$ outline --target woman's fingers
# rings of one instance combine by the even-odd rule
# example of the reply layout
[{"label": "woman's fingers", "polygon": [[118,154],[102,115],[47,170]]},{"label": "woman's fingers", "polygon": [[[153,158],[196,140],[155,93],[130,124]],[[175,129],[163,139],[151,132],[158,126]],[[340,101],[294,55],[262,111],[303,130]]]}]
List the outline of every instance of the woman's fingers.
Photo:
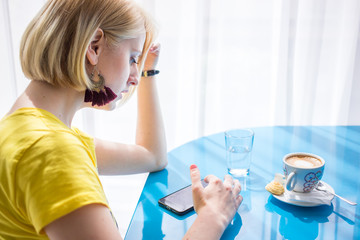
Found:
[{"label": "woman's fingers", "polygon": [[236,179],[234,181],[234,185],[233,192],[234,196],[236,196],[240,194],[241,190],[241,186],[240,182]]},{"label": "woman's fingers", "polygon": [[[212,194],[216,195],[216,191],[217,192],[225,190],[227,191],[231,194],[229,195],[228,195],[231,199],[235,200],[237,207],[241,204],[242,200],[242,196],[240,194],[241,190],[241,186],[240,182],[236,179],[234,179],[229,175],[225,175],[224,180],[225,181],[222,181],[217,177],[213,175],[207,175],[204,179],[207,184],[208,182],[208,185],[205,191],[212,195]],[[191,164],[190,169],[192,184],[193,194],[198,194],[195,192],[201,191],[202,194],[204,190],[204,188],[201,183],[201,181],[200,172],[196,165],[192,165]],[[219,189],[217,190],[214,189]]]},{"label": "woman's fingers", "polygon": [[190,175],[192,184],[192,188],[193,198],[194,208],[197,213],[201,209],[204,204],[203,203],[204,198],[203,195],[203,191],[204,189],[201,182],[201,177],[200,172],[196,165],[194,164],[190,166]]},{"label": "woman's fingers", "polygon": [[196,165],[194,164],[190,166],[190,174],[191,178],[192,186],[193,191],[200,191],[204,188],[203,187],[201,183],[201,177],[200,172]]},{"label": "woman's fingers", "polygon": [[160,43],[156,43],[158,44],[153,44],[149,49],[144,65],[144,69],[147,70],[153,70],[156,68],[159,57],[160,51]]},{"label": "woman's fingers", "polygon": [[155,43],[157,44],[153,44],[150,48],[149,51],[150,53],[154,53],[158,55],[160,51],[161,47],[160,43]]},{"label": "woman's fingers", "polygon": [[234,181],[232,177],[229,175],[225,175],[224,180],[224,186],[226,189],[227,190],[233,191],[232,190]]},{"label": "woman's fingers", "polygon": [[243,200],[243,197],[241,195],[237,195],[237,196],[235,200],[236,205],[236,209],[238,209]]},{"label": "woman's fingers", "polygon": [[222,183],[222,184],[226,190],[231,191],[232,191],[233,195],[236,196],[240,194],[241,190],[241,186],[240,182],[236,179],[235,180],[229,175],[225,175],[223,183],[220,179],[213,175],[209,175],[204,178],[205,182],[210,183],[215,183],[217,184]]}]

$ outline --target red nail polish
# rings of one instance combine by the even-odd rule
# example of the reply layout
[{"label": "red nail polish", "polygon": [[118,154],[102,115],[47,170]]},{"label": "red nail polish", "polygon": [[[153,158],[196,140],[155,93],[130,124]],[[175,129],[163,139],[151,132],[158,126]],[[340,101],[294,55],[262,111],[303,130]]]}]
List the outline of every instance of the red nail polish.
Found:
[{"label": "red nail polish", "polygon": [[194,164],[193,163],[190,167],[191,170],[196,168],[198,167]]}]

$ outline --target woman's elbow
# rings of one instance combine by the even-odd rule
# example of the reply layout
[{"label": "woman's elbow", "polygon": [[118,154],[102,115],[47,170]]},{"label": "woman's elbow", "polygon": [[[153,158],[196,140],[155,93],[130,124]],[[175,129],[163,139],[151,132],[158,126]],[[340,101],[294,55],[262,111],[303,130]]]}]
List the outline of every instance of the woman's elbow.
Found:
[{"label": "woman's elbow", "polygon": [[163,156],[165,157],[159,158],[157,159],[155,168],[153,172],[161,171],[161,170],[165,169],[166,165],[167,167],[168,161],[167,156]]}]

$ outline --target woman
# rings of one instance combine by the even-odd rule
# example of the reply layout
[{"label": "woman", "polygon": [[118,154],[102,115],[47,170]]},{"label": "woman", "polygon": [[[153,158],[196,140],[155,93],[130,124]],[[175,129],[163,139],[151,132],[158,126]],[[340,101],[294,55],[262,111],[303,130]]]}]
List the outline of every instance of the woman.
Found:
[{"label": "woman", "polygon": [[[162,170],[167,164],[165,135],[156,90],[156,66],[161,46],[152,44],[155,37],[155,27],[148,15],[131,0],[49,0],[29,25],[22,38],[20,56],[23,72],[31,81],[22,95],[18,98],[9,112],[0,122],[0,238],[11,239],[121,239],[104,194],[98,175],[98,171],[103,174],[114,174],[133,173]],[[242,200],[239,182],[227,176],[223,182],[214,176],[207,176],[209,186],[204,189],[200,182],[200,173],[196,166],[190,166],[195,207],[198,217],[184,238],[195,238],[218,239],[235,214]],[[138,84],[138,119],[135,145],[127,145],[92,138],[71,126],[74,114],[83,107],[91,107],[111,110],[116,106],[116,102],[126,100]]]}]

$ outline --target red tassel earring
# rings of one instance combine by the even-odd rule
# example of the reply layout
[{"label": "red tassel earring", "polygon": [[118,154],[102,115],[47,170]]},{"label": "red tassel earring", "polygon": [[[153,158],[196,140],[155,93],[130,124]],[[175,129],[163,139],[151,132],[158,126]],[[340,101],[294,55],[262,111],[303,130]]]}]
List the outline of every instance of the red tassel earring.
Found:
[{"label": "red tassel earring", "polygon": [[[96,65],[93,71],[90,76],[90,79],[93,85],[93,90],[87,89],[86,89],[84,98],[84,102],[91,102],[93,106],[97,105],[98,106],[102,106],[107,104],[116,98],[117,96],[110,88],[105,86],[104,84],[105,82],[104,78],[96,68]],[[94,80],[95,74],[94,75],[95,69],[98,73],[96,74],[97,78],[98,79]]]}]

